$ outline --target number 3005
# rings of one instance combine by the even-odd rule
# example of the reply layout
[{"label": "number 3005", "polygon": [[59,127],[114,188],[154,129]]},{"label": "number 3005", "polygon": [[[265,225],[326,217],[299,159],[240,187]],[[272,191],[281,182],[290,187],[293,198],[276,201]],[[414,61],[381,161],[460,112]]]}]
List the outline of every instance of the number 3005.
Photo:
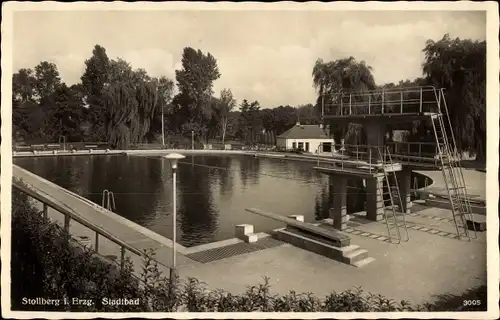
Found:
[{"label": "number 3005", "polygon": [[463,306],[477,306],[481,305],[481,300],[464,300],[463,302]]}]

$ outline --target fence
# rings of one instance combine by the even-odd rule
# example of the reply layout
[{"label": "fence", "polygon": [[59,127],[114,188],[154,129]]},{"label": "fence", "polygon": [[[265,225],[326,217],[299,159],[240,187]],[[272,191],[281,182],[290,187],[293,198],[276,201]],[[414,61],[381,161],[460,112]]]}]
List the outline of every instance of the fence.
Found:
[{"label": "fence", "polygon": [[73,220],[91,230],[95,233],[95,244],[92,250],[94,253],[99,254],[99,241],[102,236],[120,247],[120,267],[122,271],[125,263],[125,256],[127,251],[136,255],[142,258],[147,258],[146,254],[124,242],[107,231],[88,221],[74,212],[46,196],[39,193],[31,185],[20,179],[13,178],[12,186],[17,189],[43,204],[43,209],[42,213],[45,220],[48,220],[48,209],[50,208],[64,215],[64,221],[63,228],[68,238],[68,242],[71,238],[70,233],[70,222]]}]

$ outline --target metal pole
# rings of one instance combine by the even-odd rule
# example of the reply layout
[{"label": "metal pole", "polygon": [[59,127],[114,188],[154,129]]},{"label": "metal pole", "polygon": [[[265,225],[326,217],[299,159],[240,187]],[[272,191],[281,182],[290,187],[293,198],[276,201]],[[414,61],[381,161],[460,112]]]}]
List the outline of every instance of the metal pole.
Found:
[{"label": "metal pole", "polygon": [[423,107],[423,101],[422,103],[423,96],[422,98],[423,90],[421,86],[420,89],[420,105],[419,110],[421,114]]},{"label": "metal pole", "polygon": [[[162,137],[162,146],[165,146],[165,138],[164,129],[164,106],[165,105],[161,104],[162,111],[161,114],[161,119]],[[156,81],[156,85],[155,104],[155,109],[158,103],[158,94],[160,86],[159,80]]]},{"label": "metal pole", "polygon": [[48,220],[48,208],[47,204],[43,203],[43,218],[44,220]]},{"label": "metal pole", "polygon": [[368,98],[368,114],[371,114],[371,96],[369,93]]},{"label": "metal pole", "polygon": [[192,132],[191,147],[193,151],[194,149],[194,130],[192,130],[191,134]]},{"label": "metal pole", "polygon": [[404,99],[403,95],[403,91],[401,91],[400,96],[401,102],[400,100],[400,104],[401,112],[399,113],[403,113],[403,97]]},{"label": "metal pole", "polygon": [[343,94],[340,94],[340,115],[343,115]]},{"label": "metal pole", "polygon": [[162,117],[161,121],[162,133],[162,145],[164,148],[165,144],[165,140],[164,125],[164,108],[162,104]]},{"label": "metal pole", "polygon": [[322,121],[324,118],[324,93],[322,93],[321,96],[321,100],[322,116]]},{"label": "metal pole", "polygon": [[384,114],[384,89],[382,89],[382,96],[381,109],[381,113]]},{"label": "metal pole", "polygon": [[172,239],[173,243],[172,248],[172,264],[173,274],[175,274],[176,266],[176,214],[177,216],[176,207],[176,173],[177,169],[176,166],[172,168],[173,172],[173,202],[172,200],[173,206],[173,234]]},{"label": "metal pole", "polygon": [[349,115],[353,114],[352,113],[352,94],[350,94],[349,97]]},{"label": "metal pole", "polygon": [[95,237],[95,252],[98,253],[99,251],[98,252],[99,248],[99,234],[96,230]]}]

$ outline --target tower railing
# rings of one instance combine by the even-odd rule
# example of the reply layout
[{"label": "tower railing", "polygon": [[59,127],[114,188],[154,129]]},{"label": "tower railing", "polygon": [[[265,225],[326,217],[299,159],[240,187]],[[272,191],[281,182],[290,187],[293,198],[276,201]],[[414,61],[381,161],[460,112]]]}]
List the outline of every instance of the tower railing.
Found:
[{"label": "tower railing", "polygon": [[440,106],[439,97],[436,93],[438,90],[430,86],[428,87],[411,87],[399,89],[382,89],[369,91],[353,92],[342,92],[326,94],[321,97],[323,116],[342,116],[365,115],[404,114],[439,113]]},{"label": "tower railing", "polygon": [[[393,165],[392,161],[388,161],[387,146],[377,146],[353,144],[344,144],[332,144],[332,148],[337,151],[332,153],[332,158],[325,158],[318,155],[317,160],[317,167],[324,168],[330,168],[335,167],[344,170],[358,170],[370,173],[377,173],[384,169],[384,165]],[[329,165],[325,165],[327,161]]]}]

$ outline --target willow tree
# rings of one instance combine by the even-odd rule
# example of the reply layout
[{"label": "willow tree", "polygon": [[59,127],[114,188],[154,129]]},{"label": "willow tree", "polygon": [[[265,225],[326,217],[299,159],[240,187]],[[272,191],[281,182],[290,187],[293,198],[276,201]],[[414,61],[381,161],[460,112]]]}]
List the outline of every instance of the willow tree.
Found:
[{"label": "willow tree", "polygon": [[[372,68],[363,61],[358,62],[354,57],[347,58],[328,62],[324,62],[322,59],[318,59],[315,64],[312,71],[313,85],[318,93],[317,106],[320,109],[322,104],[340,104],[340,98],[343,93],[355,92],[358,93],[365,93],[376,88],[375,82],[372,72]],[[342,126],[337,130],[332,130],[335,137],[343,137],[350,143],[359,142],[364,139],[362,127],[356,124],[351,123],[347,126]],[[359,95],[354,97],[354,102],[358,102],[363,99],[363,96]]]},{"label": "willow tree", "polygon": [[127,148],[130,144],[143,143],[148,134],[150,133],[152,121],[157,112],[157,84],[142,70],[135,71],[131,70],[130,65],[121,60],[114,63],[111,69],[113,73],[110,78],[111,82],[106,84],[105,104],[106,108],[106,114],[105,112],[107,140],[113,146],[123,149]]},{"label": "willow tree", "polygon": [[475,153],[478,160],[484,160],[486,148],[486,41],[462,40],[458,38],[453,39],[447,34],[438,41],[428,40],[423,51],[426,55],[422,66],[424,74],[427,78],[428,82],[437,87],[445,88],[447,103],[452,127],[454,131],[458,149]]}]

